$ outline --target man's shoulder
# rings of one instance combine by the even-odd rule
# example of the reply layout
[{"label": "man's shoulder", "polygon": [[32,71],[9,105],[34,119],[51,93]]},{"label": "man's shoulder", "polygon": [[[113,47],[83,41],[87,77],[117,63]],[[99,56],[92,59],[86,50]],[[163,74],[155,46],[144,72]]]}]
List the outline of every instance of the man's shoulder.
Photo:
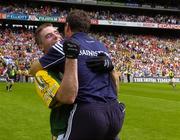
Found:
[{"label": "man's shoulder", "polygon": [[65,41],[58,41],[57,43],[52,46],[49,50],[49,53],[53,51],[58,51],[56,52],[60,53],[64,55],[63,48],[63,42]]},{"label": "man's shoulder", "polygon": [[65,58],[63,50],[63,44],[62,46],[63,41],[60,41],[58,42],[51,47],[48,52],[48,53],[43,56],[39,59],[39,61],[43,67],[43,68],[47,68],[53,66],[61,64],[64,64]]}]

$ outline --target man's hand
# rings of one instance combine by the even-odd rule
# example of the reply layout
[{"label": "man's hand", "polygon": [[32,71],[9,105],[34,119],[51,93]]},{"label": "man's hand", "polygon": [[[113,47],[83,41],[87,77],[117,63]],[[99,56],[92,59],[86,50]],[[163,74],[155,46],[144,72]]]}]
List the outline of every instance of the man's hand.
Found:
[{"label": "man's hand", "polygon": [[90,58],[86,61],[87,67],[91,69],[91,71],[96,72],[111,72],[114,68],[114,67],[111,60],[106,54],[102,53],[101,53],[99,54],[98,55],[98,56]]},{"label": "man's hand", "polygon": [[79,44],[75,41],[71,39],[67,40],[66,39],[64,43],[63,44],[63,48],[66,58],[73,59],[77,59],[79,54],[80,50]]}]

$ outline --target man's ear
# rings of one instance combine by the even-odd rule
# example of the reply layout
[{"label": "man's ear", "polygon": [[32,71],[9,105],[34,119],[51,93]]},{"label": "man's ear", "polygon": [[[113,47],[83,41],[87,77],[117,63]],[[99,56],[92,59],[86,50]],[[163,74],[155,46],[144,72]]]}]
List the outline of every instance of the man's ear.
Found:
[{"label": "man's ear", "polygon": [[66,31],[67,37],[71,37],[72,36],[72,32],[71,28],[67,22],[66,24]]}]

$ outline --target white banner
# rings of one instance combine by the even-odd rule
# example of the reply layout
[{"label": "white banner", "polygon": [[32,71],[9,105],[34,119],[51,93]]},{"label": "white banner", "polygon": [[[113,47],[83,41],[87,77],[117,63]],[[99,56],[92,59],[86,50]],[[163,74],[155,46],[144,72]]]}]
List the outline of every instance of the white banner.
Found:
[{"label": "white banner", "polygon": [[[133,80],[133,82],[146,82],[161,83],[167,83],[171,80],[169,78],[163,77],[150,77],[146,78],[140,77],[134,77]],[[176,77],[174,78],[174,82],[179,83],[180,83],[180,78]]]},{"label": "white banner", "polygon": [[143,23],[141,22],[130,22],[120,21],[106,20],[98,20],[98,24],[100,25],[104,25],[119,26],[123,26],[138,27],[143,27]]},{"label": "white banner", "polygon": [[158,24],[158,28],[169,29],[180,29],[180,25],[172,24]]},{"label": "white banner", "polygon": [[134,27],[140,27],[151,28],[155,28],[170,29],[180,29],[180,25],[172,24],[160,24],[156,23],[140,22],[131,22],[121,21],[105,20],[98,20],[98,25],[106,25],[115,26],[119,26]]}]

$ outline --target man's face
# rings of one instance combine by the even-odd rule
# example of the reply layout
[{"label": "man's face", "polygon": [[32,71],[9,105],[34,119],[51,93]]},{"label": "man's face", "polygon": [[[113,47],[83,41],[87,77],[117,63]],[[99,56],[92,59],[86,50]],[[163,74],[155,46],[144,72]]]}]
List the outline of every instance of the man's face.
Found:
[{"label": "man's face", "polygon": [[56,30],[58,29],[52,26],[49,26],[45,28],[41,31],[40,36],[42,42],[41,43],[39,46],[43,49],[44,53],[47,53],[50,47],[56,43],[57,41],[62,40],[62,38],[58,30]]}]

